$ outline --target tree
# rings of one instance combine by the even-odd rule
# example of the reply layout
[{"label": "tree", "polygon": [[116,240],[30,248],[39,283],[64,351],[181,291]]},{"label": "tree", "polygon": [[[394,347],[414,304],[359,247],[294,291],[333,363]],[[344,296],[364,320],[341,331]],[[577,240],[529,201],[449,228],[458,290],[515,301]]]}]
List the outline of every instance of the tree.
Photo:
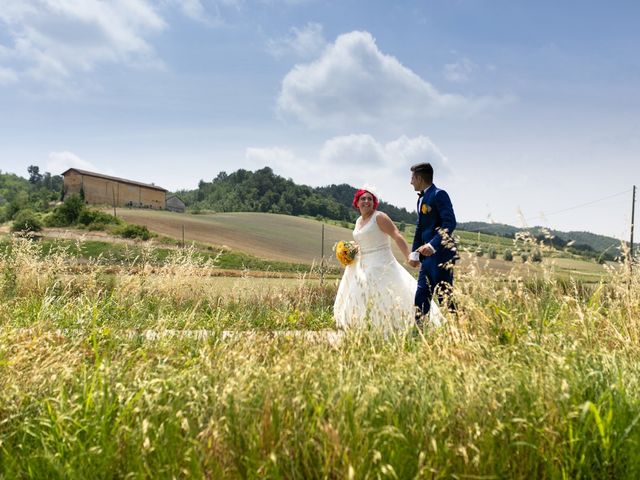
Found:
[{"label": "tree", "polygon": [[38,185],[42,182],[43,176],[39,172],[39,167],[34,165],[30,165],[27,170],[28,170],[29,176],[29,183],[33,184],[34,185]]}]

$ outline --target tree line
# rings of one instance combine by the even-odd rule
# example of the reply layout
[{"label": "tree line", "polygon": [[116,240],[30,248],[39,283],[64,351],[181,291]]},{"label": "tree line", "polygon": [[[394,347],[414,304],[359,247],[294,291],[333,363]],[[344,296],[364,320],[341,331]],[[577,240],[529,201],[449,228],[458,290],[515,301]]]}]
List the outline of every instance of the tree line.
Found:
[{"label": "tree line", "polygon": [[[349,185],[345,184],[316,187],[296,184],[293,180],[276,175],[271,168],[265,167],[254,172],[242,169],[232,173],[220,172],[210,183],[201,179],[197,189],[176,192],[191,211],[206,210],[222,212],[245,212],[249,211],[304,216],[321,217],[334,220],[353,222],[359,214],[351,205],[356,189]],[[415,222],[415,214],[381,201],[378,209],[388,214],[396,222]]]}]

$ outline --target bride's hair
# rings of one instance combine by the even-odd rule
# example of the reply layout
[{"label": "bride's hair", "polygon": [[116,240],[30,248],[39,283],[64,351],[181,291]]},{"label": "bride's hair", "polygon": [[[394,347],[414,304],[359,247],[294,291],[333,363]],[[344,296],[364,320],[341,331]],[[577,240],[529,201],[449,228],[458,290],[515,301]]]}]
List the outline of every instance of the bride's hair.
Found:
[{"label": "bride's hair", "polygon": [[372,196],[373,200],[373,206],[374,210],[378,208],[377,207],[379,203],[378,199],[375,194],[374,194],[368,190],[364,189],[360,189],[356,191],[356,192],[352,203],[353,207],[357,209],[358,208],[357,204],[359,199],[364,193],[368,193]]}]

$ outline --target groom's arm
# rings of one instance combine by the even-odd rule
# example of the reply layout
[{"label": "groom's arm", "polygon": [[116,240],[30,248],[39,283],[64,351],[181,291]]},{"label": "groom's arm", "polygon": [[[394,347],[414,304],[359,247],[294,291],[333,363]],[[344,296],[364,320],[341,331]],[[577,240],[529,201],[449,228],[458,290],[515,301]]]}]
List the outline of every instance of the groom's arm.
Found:
[{"label": "groom's arm", "polygon": [[418,220],[416,221],[416,225],[413,243],[412,244],[412,251],[416,251],[423,243],[422,238],[422,230],[420,227],[419,217],[418,215]]}]

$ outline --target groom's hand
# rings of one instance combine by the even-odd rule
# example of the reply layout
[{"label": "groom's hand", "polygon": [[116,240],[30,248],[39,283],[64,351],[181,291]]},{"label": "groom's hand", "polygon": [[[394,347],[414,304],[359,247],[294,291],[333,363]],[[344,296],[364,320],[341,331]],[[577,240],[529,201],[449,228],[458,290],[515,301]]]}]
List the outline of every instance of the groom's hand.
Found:
[{"label": "groom's hand", "polygon": [[409,260],[408,263],[411,267],[416,268],[420,265],[420,262],[418,261],[413,260]]},{"label": "groom's hand", "polygon": [[427,243],[419,247],[416,251],[420,253],[422,255],[428,257],[434,254],[436,252],[435,251],[431,245]]}]

